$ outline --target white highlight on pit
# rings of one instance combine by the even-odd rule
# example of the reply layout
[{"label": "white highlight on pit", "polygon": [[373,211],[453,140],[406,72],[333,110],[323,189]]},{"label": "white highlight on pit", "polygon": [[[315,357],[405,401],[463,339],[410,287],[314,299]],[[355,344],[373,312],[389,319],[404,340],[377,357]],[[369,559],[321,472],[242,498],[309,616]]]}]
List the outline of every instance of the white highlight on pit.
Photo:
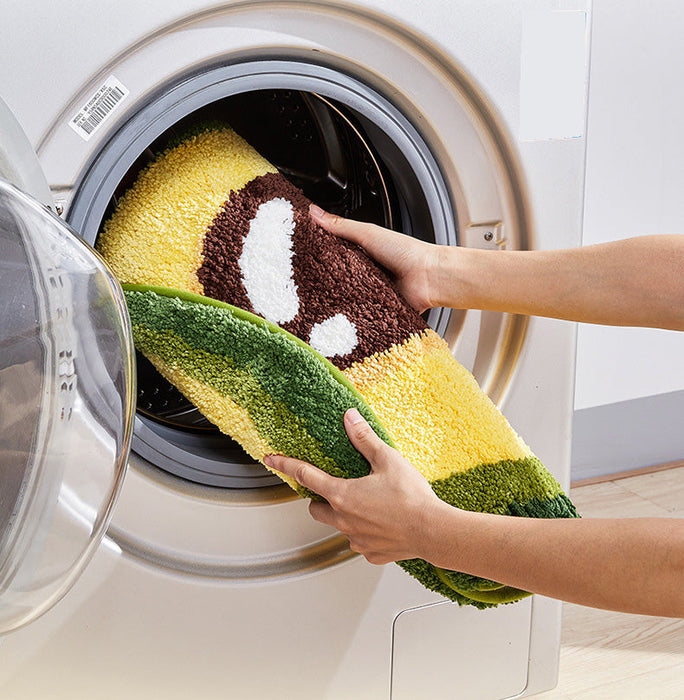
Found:
[{"label": "white highlight on pit", "polygon": [[295,228],[293,207],[290,202],[282,198],[274,198],[260,205],[250,224],[248,233],[244,239],[242,253],[238,261],[243,277],[243,284],[255,312],[273,323],[281,324],[292,320],[299,311],[299,297],[293,277],[292,251],[292,238]]},{"label": "white highlight on pit", "polygon": [[345,355],[353,351],[358,342],[356,327],[345,315],[339,313],[322,322],[315,324],[310,331],[309,344],[322,355],[329,358],[338,355]]}]

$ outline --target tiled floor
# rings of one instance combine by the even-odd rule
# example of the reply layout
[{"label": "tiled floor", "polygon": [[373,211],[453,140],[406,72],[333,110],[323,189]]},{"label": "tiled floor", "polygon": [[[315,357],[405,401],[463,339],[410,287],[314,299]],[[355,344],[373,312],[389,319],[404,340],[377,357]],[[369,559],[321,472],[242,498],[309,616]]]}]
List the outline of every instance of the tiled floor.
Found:
[{"label": "tiled floor", "polygon": [[[540,700],[684,700],[684,620],[617,613],[564,604],[559,684],[555,690],[535,696]],[[684,517],[684,467],[574,488],[571,492],[572,498],[584,517]]]}]

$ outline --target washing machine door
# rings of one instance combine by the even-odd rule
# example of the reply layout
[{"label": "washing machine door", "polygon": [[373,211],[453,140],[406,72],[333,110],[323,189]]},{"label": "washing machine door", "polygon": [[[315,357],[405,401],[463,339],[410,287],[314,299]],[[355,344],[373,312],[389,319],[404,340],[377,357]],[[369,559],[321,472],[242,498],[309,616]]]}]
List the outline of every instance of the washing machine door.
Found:
[{"label": "washing machine door", "polygon": [[[130,325],[121,288],[101,258],[46,206],[51,197],[37,161],[19,125],[8,118],[9,110],[0,103],[0,634],[22,626],[46,611],[66,593],[79,576],[105,532],[124,474],[132,432],[135,374]],[[38,200],[7,181],[28,189]]]},{"label": "washing machine door", "polygon": [[12,184],[33,197],[46,206],[52,206],[53,202],[48,183],[35,153],[21,126],[6,103],[0,97],[0,178]]}]

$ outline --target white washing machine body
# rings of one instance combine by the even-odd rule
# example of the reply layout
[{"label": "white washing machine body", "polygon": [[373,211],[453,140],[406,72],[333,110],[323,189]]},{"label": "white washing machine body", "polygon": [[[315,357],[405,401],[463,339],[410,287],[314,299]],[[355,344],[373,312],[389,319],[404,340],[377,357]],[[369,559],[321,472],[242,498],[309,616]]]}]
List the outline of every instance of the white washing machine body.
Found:
[{"label": "white washing machine body", "polygon": [[[475,2],[372,0],[352,4],[255,1],[226,3],[182,0],[85,4],[17,3],[5,8],[0,36],[13,68],[0,75],[0,92],[34,144],[58,207],[77,230],[92,243],[114,189],[138,157],[165,129],[208,103],[240,92],[278,88],[311,92],[350,108],[382,151],[384,142],[400,189],[404,167],[416,173],[438,242],[484,247],[555,248],[577,246],[580,241],[584,155],[583,118],[576,129],[550,112],[546,122],[530,120],[546,77],[535,70],[540,51],[548,51],[550,67],[557,56],[543,35],[556,31],[577,47],[578,70],[560,81],[563,92],[584,104],[589,16],[587,2],[547,3],[532,0]],[[160,434],[139,418],[128,472],[107,536],[84,574],[64,600],[41,619],[0,639],[0,693],[5,699],[163,697],[405,698],[446,697],[493,699],[527,695],[552,687],[556,681],[560,628],[560,604],[540,597],[486,611],[456,606],[425,590],[396,566],[374,567],[349,551],[340,535],[309,519],[305,504],[282,487],[238,488],[194,483],[158,468],[158,460],[183,461],[185,445],[174,442],[159,453]],[[437,312],[430,318],[515,427],[566,488],[568,484],[575,336],[572,324],[494,314]]]}]

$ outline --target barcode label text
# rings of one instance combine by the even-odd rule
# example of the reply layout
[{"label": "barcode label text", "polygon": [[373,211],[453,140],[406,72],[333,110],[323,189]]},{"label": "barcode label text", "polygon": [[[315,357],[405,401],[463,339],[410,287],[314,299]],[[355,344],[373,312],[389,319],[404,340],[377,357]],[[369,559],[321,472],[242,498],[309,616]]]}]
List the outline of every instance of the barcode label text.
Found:
[{"label": "barcode label text", "polygon": [[86,141],[98,130],[129,93],[128,89],[123,86],[118,79],[111,74],[100,88],[93,93],[88,100],[72,118],[69,122],[70,127]]}]

